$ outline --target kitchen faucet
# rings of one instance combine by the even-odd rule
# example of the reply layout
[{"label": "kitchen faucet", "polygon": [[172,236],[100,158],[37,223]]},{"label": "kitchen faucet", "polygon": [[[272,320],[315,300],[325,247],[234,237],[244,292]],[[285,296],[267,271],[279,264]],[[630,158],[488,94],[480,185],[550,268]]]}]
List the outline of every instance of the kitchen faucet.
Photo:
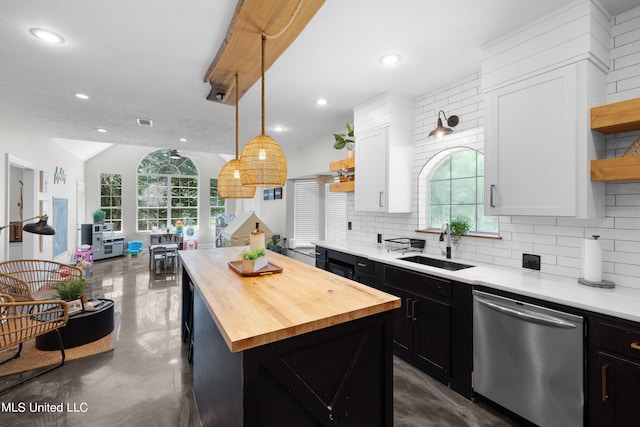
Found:
[{"label": "kitchen faucet", "polygon": [[450,227],[449,222],[444,222],[441,229],[441,233],[439,239],[439,241],[445,241],[445,234],[446,236],[446,252],[442,250],[442,255],[446,255],[446,259],[451,259],[451,246],[450,231]]}]

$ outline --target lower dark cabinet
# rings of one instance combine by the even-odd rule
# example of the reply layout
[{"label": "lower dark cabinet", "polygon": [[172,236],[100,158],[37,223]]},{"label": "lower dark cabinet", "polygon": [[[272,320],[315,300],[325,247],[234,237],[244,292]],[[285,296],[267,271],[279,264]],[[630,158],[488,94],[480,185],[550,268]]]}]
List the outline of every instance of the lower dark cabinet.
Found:
[{"label": "lower dark cabinet", "polygon": [[448,384],[450,361],[450,323],[451,309],[449,305],[441,302],[431,300],[393,286],[385,284],[382,290],[402,298],[402,307],[394,311],[394,350],[397,354],[444,383]]},{"label": "lower dark cabinet", "polygon": [[376,275],[375,262],[369,260],[369,259],[360,257],[356,257],[355,262],[354,268],[355,272],[354,276],[354,280],[358,282],[372,287],[376,287]]},{"label": "lower dark cabinet", "polygon": [[472,395],[471,377],[473,360],[472,325],[472,286],[431,275],[372,261],[359,256],[317,246],[315,266],[397,296],[402,300],[402,307],[392,311],[393,321],[393,343],[394,353],[463,396],[470,399]]},{"label": "lower dark cabinet", "polygon": [[467,398],[471,398],[472,394],[471,380],[472,368],[472,301],[471,286],[385,265],[382,290],[402,298],[402,307],[393,311],[394,353]]},{"label": "lower dark cabinet", "polygon": [[637,426],[639,422],[638,408],[640,408],[640,327],[636,324],[592,316],[590,320],[590,330],[588,387],[589,425],[602,427],[617,426]]}]

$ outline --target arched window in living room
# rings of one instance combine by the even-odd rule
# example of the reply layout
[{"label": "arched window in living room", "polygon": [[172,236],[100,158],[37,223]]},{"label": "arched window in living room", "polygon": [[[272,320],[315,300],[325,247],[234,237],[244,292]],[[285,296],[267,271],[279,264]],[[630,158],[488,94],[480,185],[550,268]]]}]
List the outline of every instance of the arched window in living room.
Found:
[{"label": "arched window in living room", "polygon": [[184,226],[198,227],[198,169],[193,161],[183,155],[172,155],[172,149],[159,149],[150,153],[142,159],[138,166],[137,189],[137,231],[151,231],[155,226],[161,229],[175,224],[178,219],[182,221]]}]

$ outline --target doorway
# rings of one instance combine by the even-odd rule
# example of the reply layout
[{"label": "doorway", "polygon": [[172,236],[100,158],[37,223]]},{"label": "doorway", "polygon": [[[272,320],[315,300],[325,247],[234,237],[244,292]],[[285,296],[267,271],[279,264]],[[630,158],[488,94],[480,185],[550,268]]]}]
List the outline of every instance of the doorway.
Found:
[{"label": "doorway", "polygon": [[[36,208],[36,170],[35,165],[12,155],[6,154],[6,180],[7,186],[6,191],[7,199],[5,217],[10,222],[20,221],[26,219],[31,218],[37,215]],[[21,233],[21,239],[16,239],[12,242],[8,231],[2,236],[5,246],[5,253],[8,259],[32,259],[36,258],[36,249],[39,236],[28,233]]]}]

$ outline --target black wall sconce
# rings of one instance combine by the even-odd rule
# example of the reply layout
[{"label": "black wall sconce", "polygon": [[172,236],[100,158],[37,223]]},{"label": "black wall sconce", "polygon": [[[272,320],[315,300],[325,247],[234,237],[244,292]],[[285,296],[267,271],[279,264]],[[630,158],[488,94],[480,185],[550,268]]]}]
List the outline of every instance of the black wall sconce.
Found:
[{"label": "black wall sconce", "polygon": [[[438,114],[437,128],[430,132],[428,137],[435,135],[439,138],[445,135],[450,134],[454,132],[451,128],[457,126],[459,122],[459,117],[456,115],[451,115],[447,118],[443,110],[440,110]],[[442,115],[450,128],[444,127],[440,115]]]}]

